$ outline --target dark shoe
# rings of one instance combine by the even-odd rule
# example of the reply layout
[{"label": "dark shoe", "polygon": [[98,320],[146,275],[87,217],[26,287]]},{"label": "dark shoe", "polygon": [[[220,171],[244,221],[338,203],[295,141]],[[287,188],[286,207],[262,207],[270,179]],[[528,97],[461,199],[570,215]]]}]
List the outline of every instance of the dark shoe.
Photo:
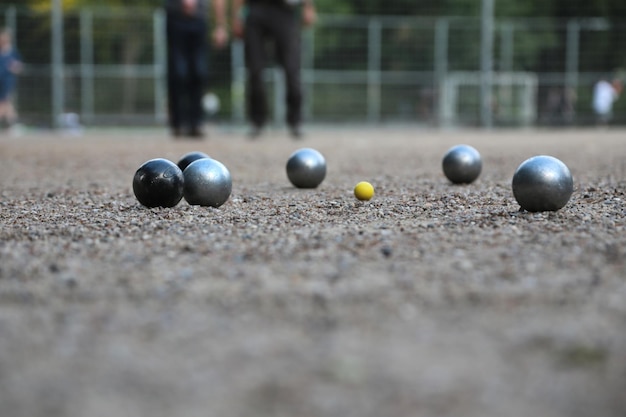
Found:
[{"label": "dark shoe", "polygon": [[195,139],[201,139],[205,138],[205,133],[199,128],[193,128],[189,131],[188,136],[189,137]]},{"label": "dark shoe", "polygon": [[251,130],[250,130],[248,134],[248,138],[252,140],[259,139],[262,134],[263,130],[261,126],[253,126]]},{"label": "dark shoe", "polygon": [[290,136],[293,138],[291,139],[297,140],[301,139],[305,136],[304,135],[299,126],[290,126],[289,128]]},{"label": "dark shoe", "polygon": [[175,139],[180,139],[183,135],[183,133],[181,129],[179,128],[172,128],[171,133],[172,137]]}]

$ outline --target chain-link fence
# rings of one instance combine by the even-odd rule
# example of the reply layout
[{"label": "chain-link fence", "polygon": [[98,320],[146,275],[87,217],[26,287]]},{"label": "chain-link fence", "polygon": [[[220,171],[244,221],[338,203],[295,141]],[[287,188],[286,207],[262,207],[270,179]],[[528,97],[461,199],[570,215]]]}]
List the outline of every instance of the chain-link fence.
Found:
[{"label": "chain-link fence", "polygon": [[139,124],[161,122],[165,115],[164,92],[164,21],[161,10],[130,9],[123,12],[85,9],[79,12],[66,13],[62,18],[61,43],[55,29],[58,24],[51,15],[33,12],[13,6],[0,11],[4,16],[6,26],[13,32],[16,45],[23,58],[25,65],[19,80],[19,88],[17,98],[20,117],[23,123],[48,126],[57,123],[56,119],[65,114],[78,114],[84,124],[123,123]]},{"label": "chain-link fence", "polygon": [[[385,123],[417,123],[434,126],[449,125],[475,126],[480,124],[481,80],[481,21],[476,17],[414,17],[321,15],[317,25],[303,33],[303,76],[306,94],[305,114],[308,122]],[[32,125],[51,126],[66,114],[76,114],[85,125],[126,124],[164,124],[166,115],[164,14],[160,9],[130,9],[115,11],[99,8],[68,12],[58,18],[15,6],[0,6],[0,21],[14,33],[16,44],[26,64],[20,77],[17,100],[21,123]],[[623,76],[617,65],[615,45],[626,43],[626,26],[600,19],[568,19],[496,19],[494,26],[493,68],[490,103],[495,125],[585,125],[594,123],[590,97],[594,83],[604,77]],[[211,52],[211,89],[220,98],[221,106],[217,118],[222,122],[244,122],[245,69],[241,42],[234,41],[229,48]],[[275,93],[271,103],[275,121],[281,124],[285,112],[281,72],[268,67],[267,76],[268,88]],[[614,124],[626,124],[626,98],[616,102]]]}]

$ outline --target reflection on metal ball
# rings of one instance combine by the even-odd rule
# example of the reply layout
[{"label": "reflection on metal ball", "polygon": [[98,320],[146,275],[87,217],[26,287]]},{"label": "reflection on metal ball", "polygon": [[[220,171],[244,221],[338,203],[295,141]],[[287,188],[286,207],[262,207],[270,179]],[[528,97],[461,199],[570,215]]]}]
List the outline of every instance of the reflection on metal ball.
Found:
[{"label": "reflection on metal ball", "polygon": [[209,158],[209,155],[206,154],[202,152],[196,151],[192,152],[190,152],[182,156],[180,160],[179,160],[177,164],[181,171],[184,171],[188,165],[195,161],[199,159],[205,158]]},{"label": "reflection on metal ball", "polygon": [[443,159],[442,165],[445,176],[453,183],[458,184],[468,184],[477,179],[481,172],[482,168],[482,161],[479,152],[474,148],[468,145],[457,145],[448,150]]},{"label": "reflection on metal ball", "polygon": [[286,168],[288,179],[295,187],[302,188],[315,188],[322,183],[326,175],[326,161],[322,154],[316,150],[309,148],[303,148],[294,152],[289,158],[287,162]]},{"label": "reflection on metal ball", "polygon": [[133,191],[138,201],[143,205],[147,207],[174,207],[183,198],[183,174],[177,165],[170,161],[162,158],[157,158],[148,161],[141,165],[134,175],[133,180]]},{"label": "reflection on metal ball", "polygon": [[232,189],[232,180],[229,170],[220,162],[216,160],[208,158],[203,158],[195,161],[188,165],[183,172],[184,180],[184,198],[189,204],[194,205],[218,207],[225,203],[230,196]]},{"label": "reflection on metal ball", "polygon": [[567,166],[560,160],[550,156],[541,155],[530,158],[522,163],[515,172],[512,181],[512,190],[515,198],[522,208],[530,212],[549,211],[555,211],[565,206],[573,193],[573,178]]}]

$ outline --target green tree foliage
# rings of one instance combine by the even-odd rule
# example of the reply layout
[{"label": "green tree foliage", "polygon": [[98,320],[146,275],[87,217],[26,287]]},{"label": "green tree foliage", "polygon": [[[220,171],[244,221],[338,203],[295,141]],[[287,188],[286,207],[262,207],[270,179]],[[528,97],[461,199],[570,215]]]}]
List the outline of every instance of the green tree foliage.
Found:
[{"label": "green tree foliage", "polygon": [[[368,15],[396,15],[405,16],[409,15],[430,16],[479,16],[481,8],[481,0],[432,0],[428,1],[404,0],[317,0],[318,8],[324,13],[338,13]],[[620,0],[495,0],[495,9],[498,17],[552,17],[557,18],[580,17],[605,17],[615,19],[626,19],[626,1]]]},{"label": "green tree foliage", "polygon": [[[128,6],[139,7],[149,7],[158,5],[158,3],[153,0],[134,0],[130,2],[123,0],[105,0],[101,1],[95,0],[62,0],[62,4],[64,11],[72,11],[87,6],[97,6],[109,9],[122,9],[130,7]],[[34,11],[42,12],[46,12],[50,10],[52,6],[52,0],[26,0],[27,7]]]},{"label": "green tree foliage", "polygon": [[[64,63],[74,65],[81,63],[81,27],[85,11],[94,10],[90,15],[94,63],[102,65],[122,64],[128,66],[153,62],[152,36],[147,36],[146,33],[152,35],[152,16],[149,7],[160,7],[161,2],[152,0],[134,0],[130,2],[123,0],[62,0],[64,19],[64,36],[65,40]],[[124,78],[123,84],[119,90],[104,89],[99,95],[103,98],[111,94],[111,100],[117,103],[122,112],[132,113],[137,102],[140,87],[133,77]],[[45,16],[50,13],[53,1],[49,0],[26,0],[26,5],[33,13]],[[44,62],[49,59],[48,52],[40,48],[33,47],[24,49],[27,62]],[[46,34],[50,33],[50,20],[46,18],[39,20],[31,19],[37,21],[39,26],[30,28],[33,33],[39,34],[38,39],[47,38]],[[23,39],[23,44],[27,44],[29,39]],[[43,56],[37,56],[40,52]]]}]

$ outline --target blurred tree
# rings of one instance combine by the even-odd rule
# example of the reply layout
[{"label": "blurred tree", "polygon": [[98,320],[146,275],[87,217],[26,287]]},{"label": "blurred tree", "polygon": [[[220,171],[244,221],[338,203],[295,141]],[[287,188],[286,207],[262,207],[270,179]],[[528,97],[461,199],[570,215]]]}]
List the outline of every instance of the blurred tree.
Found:
[{"label": "blurred tree", "polygon": [[318,13],[327,14],[353,14],[354,12],[353,4],[354,2],[350,0],[316,0],[315,4],[318,11]]},{"label": "blurred tree", "polygon": [[[320,13],[335,14],[340,13],[366,15],[398,15],[405,16],[409,15],[430,16],[479,16],[481,5],[481,0],[434,0],[428,1],[398,0],[316,0]],[[514,0],[496,0],[496,13],[498,17],[601,17],[626,18],[626,2],[622,0],[528,0],[524,1]]]},{"label": "blurred tree", "polygon": [[[65,11],[74,11],[82,7],[89,6],[97,6],[109,9],[117,8],[118,9],[128,9],[130,5],[128,1],[122,0],[72,0],[62,0],[63,7]],[[52,6],[52,2],[49,0],[26,0],[26,5],[33,10],[39,12],[48,12]],[[160,3],[153,0],[135,0],[131,3],[133,7],[152,6],[160,5]]]},{"label": "blurred tree", "polygon": [[[28,7],[34,11],[39,12],[49,12],[52,7],[52,1],[48,0],[28,0],[24,3],[26,3]],[[80,0],[62,0],[64,10],[68,10],[76,8]]]},{"label": "blurred tree", "polygon": [[[67,45],[80,45],[80,36],[79,23],[77,19],[79,11],[86,8],[96,8],[105,11],[110,14],[120,14],[118,18],[108,24],[109,30],[94,31],[93,43],[97,62],[103,64],[111,64],[117,61],[129,66],[141,63],[141,57],[146,49],[151,49],[151,37],[146,37],[141,27],[143,23],[138,21],[129,13],[129,9],[152,6],[160,6],[161,2],[153,0],[133,0],[131,8],[127,0],[62,0],[66,27],[65,36]],[[137,92],[138,84],[133,77],[124,77],[120,107],[123,113],[134,113],[137,101]],[[26,4],[32,10],[39,13],[49,13],[53,4],[50,0],[27,0]],[[78,49],[66,48],[66,63],[80,59],[77,55]]]}]

